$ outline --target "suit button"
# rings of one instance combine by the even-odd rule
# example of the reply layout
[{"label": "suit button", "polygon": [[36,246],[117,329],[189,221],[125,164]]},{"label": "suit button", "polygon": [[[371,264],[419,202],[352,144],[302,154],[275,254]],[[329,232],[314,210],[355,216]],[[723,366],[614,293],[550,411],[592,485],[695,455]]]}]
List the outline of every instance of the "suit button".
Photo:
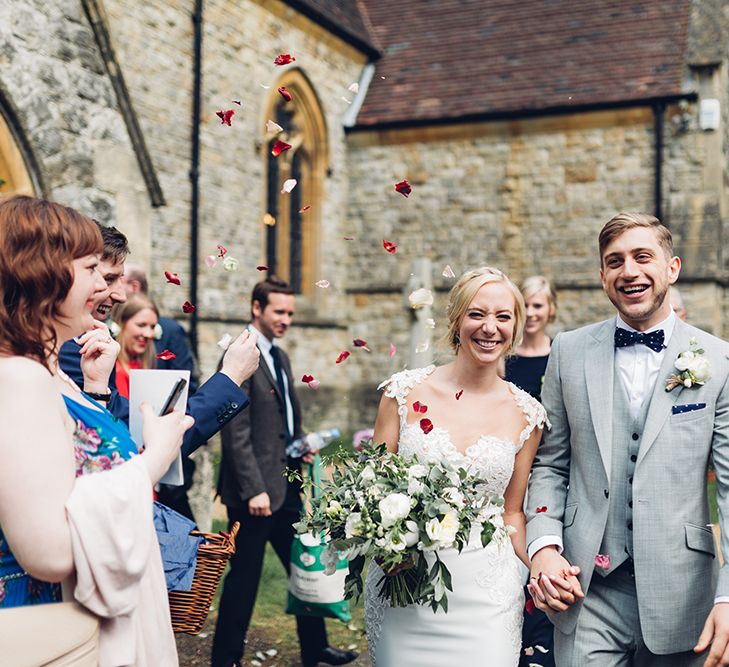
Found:
[{"label": "suit button", "polygon": [[637,441],[639,438],[640,437],[639,434],[635,433],[633,433],[631,437],[632,437],[632,440]]},{"label": "suit button", "polygon": [[628,502],[629,509],[630,508],[634,507],[633,506],[633,502],[632,500]]},{"label": "suit button", "polygon": [[632,531],[633,530],[633,526],[632,522],[628,522],[627,526],[628,530]]},{"label": "suit button", "polygon": [[606,499],[609,498],[609,491],[608,489],[604,489],[604,495]]},{"label": "suit button", "polygon": [[280,439],[284,439],[285,435],[284,433],[280,433],[279,436]]},{"label": "suit button", "polygon": [[635,455],[631,455],[630,458],[631,462],[636,462],[637,460],[637,456]]},{"label": "suit button", "polygon": [[628,480],[629,484],[632,484],[633,482],[633,478],[631,475]]},{"label": "suit button", "polygon": [[230,407],[231,407],[232,410],[234,410],[238,408],[238,404],[235,402],[233,402]]}]

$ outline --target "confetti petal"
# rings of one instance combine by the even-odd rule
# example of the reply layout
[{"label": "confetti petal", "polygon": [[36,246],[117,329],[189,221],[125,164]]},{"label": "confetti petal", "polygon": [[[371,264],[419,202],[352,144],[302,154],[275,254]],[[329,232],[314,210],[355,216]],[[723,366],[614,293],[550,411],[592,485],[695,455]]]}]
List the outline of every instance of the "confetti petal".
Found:
[{"label": "confetti petal", "polygon": [[353,241],[354,239],[354,237],[350,236],[345,236],[342,238],[346,241]]},{"label": "confetti petal", "polygon": [[210,255],[205,258],[205,262],[206,264],[209,268],[213,268],[215,266],[216,262],[216,258],[214,255]]},{"label": "confetti petal", "polygon": [[281,194],[289,193],[296,187],[297,183],[297,179],[287,179],[283,184]]},{"label": "confetti petal", "polygon": [[307,383],[310,389],[315,390],[319,389],[320,383],[318,380],[312,380],[311,382]]},{"label": "confetti petal", "polygon": [[353,339],[353,346],[361,348],[367,352],[371,352],[371,351],[367,346],[367,345],[366,341],[360,338],[357,338]]},{"label": "confetti petal", "polygon": [[306,205],[299,209],[299,213],[304,213],[309,210],[311,209],[311,205]]},{"label": "confetti petal", "polygon": [[276,134],[284,130],[283,128],[272,120],[268,120],[266,123],[266,131],[271,134]]},{"label": "confetti petal", "polygon": [[228,251],[227,250],[223,245],[217,244],[217,248],[219,252],[218,257],[220,258],[224,258]]},{"label": "confetti petal", "polygon": [[433,329],[435,328],[435,321],[433,318],[430,318],[426,319],[425,323],[428,328]]},{"label": "confetti petal", "polygon": [[443,270],[442,273],[442,277],[450,279],[455,278],[455,274],[450,265],[446,265]]},{"label": "confetti petal", "polygon": [[165,270],[164,274],[168,283],[179,285],[181,284],[181,282],[178,274],[166,271]]},{"label": "confetti petal", "polygon": [[540,645],[535,645],[535,649],[544,654],[549,653],[549,649],[547,649],[544,647]]},{"label": "confetti petal", "polygon": [[285,142],[278,140],[274,142],[271,152],[274,157],[279,156],[283,152],[290,149],[292,146]]},{"label": "confetti petal", "polygon": [[536,508],[536,513],[543,513],[547,512],[547,506],[541,506]]},{"label": "confetti petal", "polygon": [[534,655],[534,648],[532,647],[525,647],[524,650],[524,655],[530,657]]},{"label": "confetti petal", "polygon": [[359,83],[355,82],[348,87],[348,91],[353,92],[351,93],[357,94],[359,91]]},{"label": "confetti petal", "polygon": [[225,333],[221,339],[217,342],[217,346],[224,350],[228,348],[233,339],[229,333]]},{"label": "confetti petal", "polygon": [[289,54],[279,54],[274,60],[274,64],[278,66],[283,66],[291,63],[295,61],[295,57],[294,57]]},{"label": "confetti petal", "polygon": [[338,364],[342,363],[344,361],[349,357],[351,353],[348,351],[342,351],[338,356],[335,363]]},{"label": "confetti petal", "polygon": [[463,389],[460,389],[457,393],[456,391],[455,398],[456,400],[460,400],[461,397],[463,393]]},{"label": "confetti petal", "polygon": [[224,270],[229,272],[233,272],[238,270],[239,263],[237,259],[233,257],[229,256],[223,260],[223,266]]},{"label": "confetti petal", "polygon": [[278,88],[278,91],[284,99],[287,102],[292,100],[293,96],[288,92],[284,86]]},{"label": "confetti petal", "polygon": [[167,349],[165,349],[160,353],[156,355],[156,358],[164,361],[171,360],[176,358],[176,354]]},{"label": "confetti petal", "polygon": [[325,289],[326,289],[330,287],[330,282],[327,280],[323,279],[316,282],[315,285],[320,288]]},{"label": "confetti petal", "polygon": [[397,183],[396,182],[394,190],[401,194],[407,198],[412,191],[412,189],[407,179],[402,181]]},{"label": "confetti petal", "polygon": [[433,429],[433,425],[431,420],[427,418],[422,418],[419,422],[420,427],[424,434],[428,434]]},{"label": "confetti petal", "polygon": [[383,246],[385,250],[389,253],[394,254],[397,250],[397,245],[389,241],[385,240],[383,240]]},{"label": "confetti petal", "polygon": [[270,226],[275,226],[276,222],[275,218],[271,215],[271,214],[267,213],[264,216],[263,221],[265,225]]},{"label": "confetti petal", "polygon": [[610,567],[610,555],[606,554],[597,554],[595,557],[595,563],[596,567],[608,570]]},{"label": "confetti petal", "polygon": [[419,402],[420,401],[415,401],[412,406],[413,410],[417,413],[424,414],[428,411],[428,406]]},{"label": "confetti petal", "polygon": [[535,604],[532,598],[527,599],[525,605],[525,610],[527,614],[532,615],[534,614],[535,610]]},{"label": "confetti petal", "polygon": [[221,120],[221,124],[230,126],[232,125],[231,121],[232,117],[235,113],[234,109],[229,109],[224,111],[222,110],[217,111],[216,114]]},{"label": "confetti petal", "polygon": [[429,344],[426,340],[425,342],[421,343],[416,347],[415,352],[419,354],[424,352],[428,350],[429,348]]},{"label": "confetti petal", "polygon": [[270,267],[266,265],[258,265],[257,267],[256,265],[256,270],[261,271],[268,271]]},{"label": "confetti petal", "polygon": [[239,100],[235,100],[235,99],[231,102],[239,106],[242,106],[242,102]]},{"label": "confetti petal", "polygon": [[193,304],[188,301],[185,301],[182,305],[182,309],[184,313],[188,313],[188,314],[193,312],[197,309],[196,308]]},{"label": "confetti petal", "polygon": [[389,355],[392,359],[395,356],[396,352],[396,346],[390,342]]},{"label": "confetti petal", "polygon": [[434,300],[432,292],[425,288],[420,288],[413,291],[408,297],[411,308],[416,309],[424,307],[433,304]]},{"label": "confetti petal", "polygon": [[314,380],[314,376],[309,374],[304,374],[300,380],[304,383],[308,383]]}]

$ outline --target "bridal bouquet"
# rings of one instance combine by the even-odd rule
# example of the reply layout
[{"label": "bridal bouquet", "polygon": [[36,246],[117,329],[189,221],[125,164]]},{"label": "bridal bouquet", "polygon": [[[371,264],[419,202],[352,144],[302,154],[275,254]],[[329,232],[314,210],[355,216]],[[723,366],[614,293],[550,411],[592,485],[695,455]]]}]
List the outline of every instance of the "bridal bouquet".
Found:
[{"label": "bridal bouquet", "polygon": [[[435,611],[448,609],[446,590],[453,590],[449,571],[439,557],[439,549],[457,548],[460,552],[469,540],[473,526],[479,526],[481,544],[485,546],[493,539],[507,539],[508,531],[496,517],[500,516],[504,498],[490,496],[483,480],[469,470],[444,460],[425,463],[387,452],[386,446],[369,443],[358,453],[345,454],[334,465],[331,479],[319,482],[311,509],[294,528],[299,532],[323,535],[327,543],[321,562],[332,572],[342,557],[350,561],[345,587],[346,598],[359,597],[363,589],[362,573],[367,562],[373,559],[384,573],[379,583],[379,594],[393,606],[404,606],[415,603],[429,605]],[[314,485],[310,479],[305,484]]]}]

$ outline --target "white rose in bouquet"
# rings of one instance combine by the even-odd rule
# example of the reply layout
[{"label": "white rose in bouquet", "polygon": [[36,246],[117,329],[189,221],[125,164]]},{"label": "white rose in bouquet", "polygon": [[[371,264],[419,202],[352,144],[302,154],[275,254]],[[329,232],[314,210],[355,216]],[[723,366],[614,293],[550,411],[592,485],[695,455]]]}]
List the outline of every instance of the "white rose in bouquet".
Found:
[{"label": "white rose in bouquet", "polygon": [[408,495],[401,493],[392,493],[379,501],[378,505],[381,517],[381,523],[383,527],[388,528],[409,515],[411,507],[411,500]]},{"label": "white rose in bouquet", "polygon": [[441,523],[437,518],[433,518],[426,522],[425,527],[425,531],[427,535],[430,539],[436,546],[439,544],[442,531]]},{"label": "white rose in bouquet", "polygon": [[441,529],[440,538],[441,545],[445,547],[452,545],[456,538],[457,533],[460,527],[460,523],[458,519],[458,514],[454,511],[448,511],[440,522]]},{"label": "white rose in bouquet", "polygon": [[339,515],[342,510],[342,506],[339,502],[335,500],[331,500],[327,506],[325,511],[326,515],[330,517],[330,518],[334,518]]},{"label": "white rose in bouquet", "polygon": [[424,465],[420,464],[414,464],[409,467],[408,472],[408,479],[420,479],[424,478],[427,474],[428,470]]},{"label": "white rose in bouquet", "polygon": [[347,518],[345,524],[345,535],[347,539],[361,535],[363,526],[361,513],[357,512],[352,512]]},{"label": "white rose in bouquet", "polygon": [[450,504],[460,509],[463,504],[464,500],[464,496],[457,488],[453,487],[448,487],[443,492],[443,499],[447,501]]},{"label": "white rose in bouquet", "polygon": [[372,467],[368,465],[362,471],[360,475],[362,481],[370,483],[376,481],[376,474]]},{"label": "white rose in bouquet", "polygon": [[412,520],[407,520],[405,523],[405,528],[408,530],[402,536],[402,538],[405,543],[407,547],[413,547],[418,543],[419,539],[419,531],[418,526],[416,522]]},{"label": "white rose in bouquet", "polygon": [[407,490],[408,494],[412,496],[414,495],[421,494],[425,489],[424,483],[417,479],[411,479],[408,484],[408,488]]}]

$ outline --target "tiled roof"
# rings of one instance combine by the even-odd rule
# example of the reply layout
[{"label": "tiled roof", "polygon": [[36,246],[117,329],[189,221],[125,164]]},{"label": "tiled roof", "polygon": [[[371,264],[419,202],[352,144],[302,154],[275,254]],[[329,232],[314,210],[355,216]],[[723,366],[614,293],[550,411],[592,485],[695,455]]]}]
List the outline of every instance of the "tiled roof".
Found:
[{"label": "tiled roof", "polygon": [[367,27],[366,10],[363,4],[364,0],[283,0],[287,4],[365,53],[374,58],[380,55]]},{"label": "tiled roof", "polygon": [[682,93],[682,79],[687,45],[689,0],[428,0],[364,0],[373,34],[383,53],[356,122],[358,128],[381,125],[414,124],[491,115],[613,103],[677,95]]}]

